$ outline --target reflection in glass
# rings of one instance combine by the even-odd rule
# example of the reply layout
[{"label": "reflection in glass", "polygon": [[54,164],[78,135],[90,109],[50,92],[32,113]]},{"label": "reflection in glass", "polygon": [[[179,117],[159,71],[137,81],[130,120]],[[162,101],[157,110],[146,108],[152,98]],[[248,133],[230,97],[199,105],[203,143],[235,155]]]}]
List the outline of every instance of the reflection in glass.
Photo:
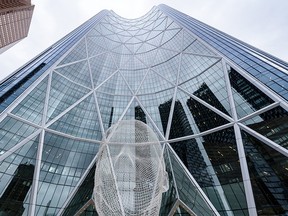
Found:
[{"label": "reflection in glass", "polygon": [[273,103],[273,100],[271,99],[251,83],[237,72],[236,70],[229,66],[228,65],[228,69],[229,77],[235,102],[237,113],[240,118],[251,113],[260,109]]},{"label": "reflection in glass", "polygon": [[31,186],[32,186],[34,170],[34,165],[30,164],[20,164],[17,168],[11,181],[3,194],[0,199],[0,215],[22,215],[24,212],[25,208],[23,207],[23,203],[26,196]]},{"label": "reflection in glass", "polygon": [[253,191],[258,215],[284,215],[288,214],[288,160],[286,157],[245,132],[241,132],[243,137],[246,156],[248,164],[249,172],[252,184]]},{"label": "reflection in glass", "polygon": [[270,139],[281,146],[287,149],[288,149],[288,112],[281,107],[279,106],[268,111],[260,114],[244,122],[245,125],[261,134],[262,135]]}]

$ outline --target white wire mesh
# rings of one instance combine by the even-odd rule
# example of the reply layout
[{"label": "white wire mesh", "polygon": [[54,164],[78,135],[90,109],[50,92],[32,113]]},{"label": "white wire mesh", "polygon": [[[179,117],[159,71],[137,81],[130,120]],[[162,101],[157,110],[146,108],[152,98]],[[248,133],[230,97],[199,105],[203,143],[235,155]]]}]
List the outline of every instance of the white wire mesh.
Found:
[{"label": "white wire mesh", "polygon": [[129,121],[121,121],[109,129],[107,133],[107,138],[103,142],[99,151],[96,166],[95,176],[94,197],[95,204],[97,211],[100,216],[116,215],[139,216],[141,215],[150,216],[158,215],[160,210],[162,195],[168,188],[168,181],[163,158],[163,154],[161,146],[156,135],[147,125],[140,121],[134,120]]}]

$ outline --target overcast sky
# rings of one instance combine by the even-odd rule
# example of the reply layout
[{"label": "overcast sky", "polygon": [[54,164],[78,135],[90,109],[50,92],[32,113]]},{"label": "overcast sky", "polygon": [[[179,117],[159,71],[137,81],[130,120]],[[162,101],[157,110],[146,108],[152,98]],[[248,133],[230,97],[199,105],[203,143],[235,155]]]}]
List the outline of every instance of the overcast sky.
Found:
[{"label": "overcast sky", "polygon": [[163,3],[168,5],[235,37],[282,59],[288,62],[288,0],[185,0],[87,0],[32,0],[35,7],[28,37],[24,39],[4,53],[0,55],[0,81],[10,74],[26,62],[64,36],[101,10],[104,9],[114,10],[119,15],[126,18],[136,18],[143,15],[151,9],[153,5],[157,5]]}]

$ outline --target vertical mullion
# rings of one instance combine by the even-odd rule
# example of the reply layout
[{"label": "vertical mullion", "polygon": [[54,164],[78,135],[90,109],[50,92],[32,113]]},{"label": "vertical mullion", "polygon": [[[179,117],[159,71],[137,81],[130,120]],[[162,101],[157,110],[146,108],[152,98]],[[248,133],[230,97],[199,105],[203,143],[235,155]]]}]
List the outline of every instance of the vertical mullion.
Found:
[{"label": "vertical mullion", "polygon": [[240,129],[237,123],[238,122],[238,118],[237,114],[234,100],[230,82],[228,72],[226,65],[226,63],[222,58],[222,66],[224,74],[226,86],[227,88],[228,97],[231,109],[233,120],[234,118],[234,132],[236,140],[237,150],[240,163],[241,173],[245,191],[246,202],[247,204],[249,215],[257,215],[257,212],[251,182],[248,167],[242,137]]}]

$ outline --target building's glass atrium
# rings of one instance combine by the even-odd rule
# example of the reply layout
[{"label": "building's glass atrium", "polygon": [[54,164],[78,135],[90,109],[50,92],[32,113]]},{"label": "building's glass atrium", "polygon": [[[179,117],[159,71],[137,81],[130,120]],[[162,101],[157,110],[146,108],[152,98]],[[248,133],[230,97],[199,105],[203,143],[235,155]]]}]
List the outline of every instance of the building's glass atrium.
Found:
[{"label": "building's glass atrium", "polygon": [[[0,137],[0,215],[97,215],[92,198],[96,157],[99,146],[108,128],[119,121],[135,119],[143,122],[153,129],[164,149],[164,159],[169,178],[169,190],[163,194],[160,215],[288,215],[288,142],[287,67],[285,63],[224,34],[188,17],[184,26],[183,14],[163,5],[154,8],[143,17],[132,20],[125,19],[110,11],[103,11],[81,26],[9,78],[1,83],[0,89],[5,92],[1,94]],[[33,65],[33,70],[28,71],[29,65]]]}]

